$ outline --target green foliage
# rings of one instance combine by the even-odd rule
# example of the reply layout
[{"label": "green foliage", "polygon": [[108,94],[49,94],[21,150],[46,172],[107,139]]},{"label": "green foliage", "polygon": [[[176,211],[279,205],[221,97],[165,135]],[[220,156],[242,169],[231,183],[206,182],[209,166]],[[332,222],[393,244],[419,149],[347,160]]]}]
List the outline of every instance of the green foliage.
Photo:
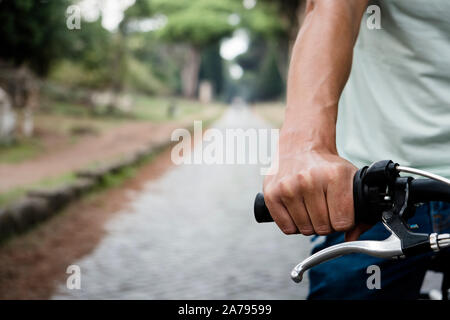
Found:
[{"label": "green foliage", "polygon": [[[300,0],[259,0],[254,8],[248,10],[243,7],[242,0],[138,0],[125,11],[123,20],[117,32],[112,33],[102,27],[100,19],[94,22],[82,21],[81,30],[69,30],[66,26],[66,8],[79,0],[0,0],[0,38],[2,42],[0,49],[0,59],[18,65],[25,63],[42,76],[48,76],[52,81],[71,88],[105,89],[110,88],[117,90],[129,89],[152,94],[169,94],[181,92],[180,71],[186,63],[186,54],[182,49],[187,44],[192,46],[203,55],[200,70],[200,78],[212,81],[217,94],[221,93],[225,80],[222,63],[219,53],[219,44],[221,39],[231,35],[236,28],[246,28],[251,35],[263,38],[267,41],[279,41],[285,37],[286,27],[285,13],[299,5]],[[145,33],[137,32],[128,28],[129,23],[156,16],[163,15],[168,19],[166,25],[158,31]],[[253,50],[251,54],[238,58],[245,71],[255,72],[262,66],[261,61],[265,59],[265,48],[259,52]],[[240,25],[230,25],[230,14],[237,14],[240,18]]]},{"label": "green foliage", "polygon": [[109,72],[105,66],[101,64],[91,69],[87,68],[82,62],[77,62],[70,59],[64,59],[55,64],[55,65],[51,70],[48,77],[51,81],[67,87],[74,88],[78,87],[85,88],[106,88],[110,81]]},{"label": "green foliage", "polygon": [[75,173],[70,172],[54,177],[46,178],[37,182],[27,185],[11,189],[4,192],[0,193],[0,207],[4,207],[13,203],[26,195],[30,190],[34,190],[44,188],[53,188],[61,186],[72,182],[76,180],[77,178]]},{"label": "green foliage", "polygon": [[134,177],[135,176],[137,172],[137,168],[132,166],[133,167],[128,167],[124,168],[117,173],[111,173],[106,175],[102,178],[101,185],[96,188],[96,191],[106,190],[106,189],[120,186],[121,185],[127,180]]},{"label": "green foliage", "polygon": [[188,43],[197,47],[203,47],[217,42],[218,40],[231,34],[235,28],[228,21],[230,15],[239,9],[235,0],[223,1],[197,0],[152,0],[153,11],[166,15],[167,19],[167,23],[159,32],[161,38],[171,42],[181,42]]},{"label": "green foliage", "polygon": [[[201,47],[215,42],[220,39],[229,35],[238,27],[246,28],[250,30],[254,33],[270,37],[275,37],[285,32],[286,26],[278,15],[278,6],[273,3],[258,3],[253,9],[249,10],[244,8],[240,0],[217,1],[205,0],[152,0],[153,11],[166,15],[168,19],[167,25],[161,30],[160,34],[163,39],[174,42],[188,42],[196,46]],[[241,18],[241,25],[237,26],[230,25],[228,17],[232,14],[238,14]]]},{"label": "green foliage", "polygon": [[209,14],[199,19],[198,13],[192,10],[186,11],[171,15],[167,26],[163,28],[162,35],[165,38],[175,42],[188,40],[190,43],[197,47],[202,47],[212,43],[228,35],[233,31],[233,27],[228,23],[226,15],[219,13]]},{"label": "green foliage", "polygon": [[124,25],[131,20],[141,18],[146,18],[152,15],[153,11],[151,3],[153,1],[149,0],[136,0],[134,5],[130,6],[125,12],[124,14],[124,18],[121,24]]},{"label": "green foliage", "polygon": [[[190,115],[199,114],[205,109],[204,105],[192,100],[185,100],[163,97],[151,97],[143,95],[136,97],[136,98],[133,110],[133,115],[136,119],[140,120],[156,122],[165,122],[163,121],[182,119]],[[175,106],[176,111],[172,119],[169,115],[168,109],[171,105]],[[212,104],[209,108],[213,108]]]},{"label": "green foliage", "polygon": [[[150,94],[165,94],[169,93],[168,85],[163,77],[154,74],[153,66],[164,68],[165,64],[154,63],[153,58],[147,51],[158,52],[158,48],[155,44],[154,37],[144,33],[125,34],[121,32],[111,33],[102,27],[101,20],[90,23],[83,21],[82,29],[72,33],[71,38],[73,45],[64,58],[54,65],[50,73],[50,79],[54,82],[74,88],[79,87],[94,89],[102,89],[114,87],[120,89],[128,89]],[[131,19],[145,15],[142,11],[136,9],[132,5],[126,12],[127,19]],[[137,1],[136,4],[144,4],[146,1]],[[121,28],[126,29],[126,24],[122,23]]]},{"label": "green foliage", "polygon": [[111,52],[113,49],[113,35],[108,31],[102,27],[100,19],[90,23],[89,22],[83,21],[81,30],[71,31],[69,35],[70,37],[71,47],[67,49],[65,56],[66,59],[70,59],[74,62],[79,63],[88,70],[98,70],[101,68],[108,68],[108,62],[111,62],[112,56]]},{"label": "green foliage", "polygon": [[168,90],[164,83],[156,77],[151,70],[149,65],[142,62],[130,56],[127,60],[127,72],[125,78],[125,86],[130,89],[136,91],[148,94],[167,94]]},{"label": "green foliage", "polygon": [[116,68],[110,68],[114,63],[114,54],[116,50],[114,35],[102,27],[100,19],[94,22],[89,22],[83,21],[81,30],[73,30],[68,34],[70,41],[70,46],[65,49],[64,57],[56,61],[50,70],[49,75],[50,79],[63,85],[71,87],[81,87],[99,89],[107,87],[111,85]]},{"label": "green foliage", "polygon": [[254,8],[250,10],[244,10],[242,13],[242,26],[246,28],[256,35],[265,37],[269,39],[271,38],[275,38],[284,36],[288,27],[287,22],[280,18],[279,13],[279,7],[277,3],[258,3]]},{"label": "green foliage", "polygon": [[0,58],[15,64],[28,63],[38,74],[45,74],[48,70],[52,61],[57,58],[63,56],[70,45],[68,34],[69,30],[65,26],[65,11],[72,1],[66,0],[50,1],[20,0],[8,1],[0,1],[0,37],[2,44],[0,47]]},{"label": "green foliage", "polygon": [[133,59],[138,61],[145,66],[145,70],[150,73],[150,76],[159,82],[158,88],[153,85],[154,93],[158,94],[173,93],[178,92],[180,88],[179,77],[179,66],[184,57],[184,53],[170,45],[162,43],[158,40],[153,32],[149,32],[147,33],[135,33],[131,35],[128,35],[128,50]]},{"label": "green foliage", "polygon": [[19,163],[23,161],[31,158],[38,154],[42,150],[42,146],[40,144],[38,140],[29,138],[25,139],[26,138],[16,141],[11,144],[5,145],[0,145],[0,163]]},{"label": "green foliage", "polygon": [[140,19],[144,19],[150,17],[153,13],[151,5],[151,0],[136,0],[134,4],[127,9],[124,13],[124,17],[119,26],[119,31],[123,34],[129,33],[128,26],[129,23]]},{"label": "green foliage", "polygon": [[[297,20],[296,19],[297,11],[300,6],[302,2],[306,2],[306,0],[259,0],[260,2],[267,3],[274,6],[277,10],[279,14],[279,15],[286,16],[293,20]],[[296,22],[292,21],[291,23],[295,23]]]}]

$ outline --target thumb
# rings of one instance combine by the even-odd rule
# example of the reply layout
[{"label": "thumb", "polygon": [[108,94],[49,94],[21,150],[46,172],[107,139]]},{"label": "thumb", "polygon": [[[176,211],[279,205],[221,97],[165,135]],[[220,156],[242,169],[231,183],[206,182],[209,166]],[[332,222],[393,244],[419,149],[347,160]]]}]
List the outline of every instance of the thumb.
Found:
[{"label": "thumb", "polygon": [[371,225],[365,224],[359,224],[354,227],[354,228],[350,230],[345,233],[345,241],[357,241],[360,236],[361,235],[372,227]]}]

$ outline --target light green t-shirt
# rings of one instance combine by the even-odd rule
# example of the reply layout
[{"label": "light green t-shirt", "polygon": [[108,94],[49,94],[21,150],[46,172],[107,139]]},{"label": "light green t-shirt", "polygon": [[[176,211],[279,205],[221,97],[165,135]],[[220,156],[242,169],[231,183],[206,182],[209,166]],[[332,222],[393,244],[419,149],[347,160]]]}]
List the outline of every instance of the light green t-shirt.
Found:
[{"label": "light green t-shirt", "polygon": [[401,164],[427,170],[450,178],[450,0],[381,0],[371,2],[381,8],[381,29],[370,30],[367,26],[367,20],[372,14],[366,13],[362,19],[359,37],[355,46],[352,70],[339,105],[337,132],[337,142],[340,155],[360,167],[378,160],[390,159]]}]

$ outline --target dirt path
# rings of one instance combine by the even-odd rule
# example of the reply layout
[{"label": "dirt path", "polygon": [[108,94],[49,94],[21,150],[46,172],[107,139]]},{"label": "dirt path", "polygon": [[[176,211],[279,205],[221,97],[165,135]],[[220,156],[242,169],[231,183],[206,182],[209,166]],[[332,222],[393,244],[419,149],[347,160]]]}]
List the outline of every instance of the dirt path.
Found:
[{"label": "dirt path", "polygon": [[104,224],[128,206],[136,192],[142,189],[146,182],[159,177],[171,167],[170,149],[160,155],[151,163],[140,168],[134,178],[130,179],[120,186],[86,198],[70,206],[62,213],[34,229],[25,235],[12,239],[0,247],[0,299],[46,299],[50,298],[57,285],[64,282],[68,275],[65,272],[68,266],[76,260],[89,253],[97,246],[105,233]]},{"label": "dirt path", "polygon": [[126,124],[106,131],[97,136],[89,136],[84,138],[76,144],[56,148],[53,152],[43,154],[34,159],[16,164],[0,164],[0,193],[17,187],[31,184],[39,181],[43,179],[50,178],[85,167],[97,162],[110,161],[123,155],[130,154],[153,143],[157,143],[167,141],[174,129],[192,125],[193,117],[180,122],[161,124],[157,124],[137,122]]}]

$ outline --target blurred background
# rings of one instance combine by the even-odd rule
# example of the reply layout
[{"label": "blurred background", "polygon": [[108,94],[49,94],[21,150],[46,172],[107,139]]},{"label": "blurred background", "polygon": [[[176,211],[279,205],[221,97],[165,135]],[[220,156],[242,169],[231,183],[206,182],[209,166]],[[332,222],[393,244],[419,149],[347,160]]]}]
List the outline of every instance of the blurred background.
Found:
[{"label": "blurred background", "polygon": [[[172,166],[170,159],[170,136],[175,128],[191,128],[194,120],[203,120],[204,125],[219,128],[275,128],[281,125],[289,54],[302,20],[303,0],[4,0],[0,4],[0,236],[0,298],[139,298],[223,298],[305,298],[308,283],[297,286],[289,280],[290,268],[308,254],[309,239],[285,237],[273,226],[257,226],[252,219],[252,202],[263,181],[256,166]],[[81,271],[81,289],[69,288],[69,265],[78,265]]]}]

